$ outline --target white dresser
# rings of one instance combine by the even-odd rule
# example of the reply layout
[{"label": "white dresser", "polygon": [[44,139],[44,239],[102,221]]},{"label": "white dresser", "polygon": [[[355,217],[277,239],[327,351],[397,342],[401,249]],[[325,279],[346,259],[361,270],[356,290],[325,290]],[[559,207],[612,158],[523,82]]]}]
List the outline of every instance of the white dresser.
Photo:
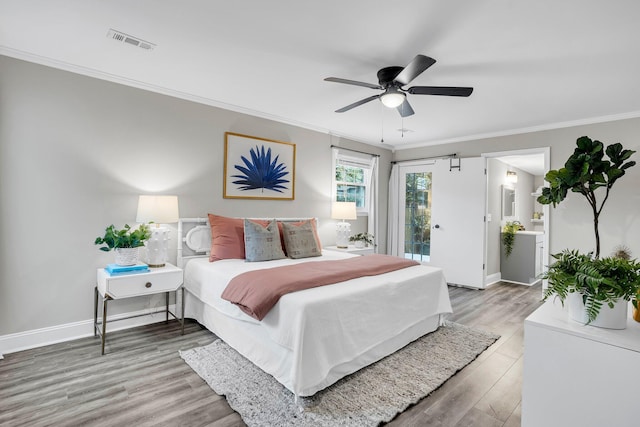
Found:
[{"label": "white dresser", "polygon": [[548,427],[561,426],[600,427],[605,426],[628,427],[640,425],[637,409],[640,401],[640,323],[634,321],[629,313],[627,328],[623,330],[614,330],[585,326],[568,318],[567,310],[560,303],[549,300],[525,320],[524,331],[524,361],[521,427]]}]

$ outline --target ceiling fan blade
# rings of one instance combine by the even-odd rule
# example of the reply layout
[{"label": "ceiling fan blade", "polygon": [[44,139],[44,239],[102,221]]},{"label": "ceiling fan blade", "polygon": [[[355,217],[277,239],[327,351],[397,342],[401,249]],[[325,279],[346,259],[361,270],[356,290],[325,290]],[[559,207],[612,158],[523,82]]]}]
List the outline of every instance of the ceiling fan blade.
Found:
[{"label": "ceiling fan blade", "polygon": [[380,95],[373,95],[373,96],[366,98],[346,106],[342,108],[335,111],[335,112],[340,113],[345,112],[351,109],[371,101],[380,97]]},{"label": "ceiling fan blade", "polygon": [[454,96],[465,97],[470,96],[473,91],[473,87],[448,87],[426,86],[416,86],[408,89],[407,92],[411,94],[430,95]]},{"label": "ceiling fan blade", "polygon": [[397,111],[400,113],[401,117],[407,117],[412,115],[415,113],[407,99],[405,98],[404,102],[400,105],[401,106],[396,107]]},{"label": "ceiling fan blade", "polygon": [[384,89],[379,85],[377,85],[368,83],[345,79],[333,77],[329,77],[324,79],[326,81],[346,84],[360,86],[369,88],[374,89]]},{"label": "ceiling fan blade", "polygon": [[399,83],[403,86],[409,83],[428,68],[433,65],[436,61],[435,59],[419,54],[396,76],[394,80]]}]

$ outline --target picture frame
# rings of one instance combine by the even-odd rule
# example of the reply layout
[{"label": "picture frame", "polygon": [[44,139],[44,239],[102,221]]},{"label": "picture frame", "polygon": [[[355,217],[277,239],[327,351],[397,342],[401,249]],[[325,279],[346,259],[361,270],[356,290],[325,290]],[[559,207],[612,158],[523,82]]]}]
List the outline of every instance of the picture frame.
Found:
[{"label": "picture frame", "polygon": [[294,200],[295,194],[295,166],[296,144],[230,132],[225,132],[224,163],[223,198],[232,199]]}]

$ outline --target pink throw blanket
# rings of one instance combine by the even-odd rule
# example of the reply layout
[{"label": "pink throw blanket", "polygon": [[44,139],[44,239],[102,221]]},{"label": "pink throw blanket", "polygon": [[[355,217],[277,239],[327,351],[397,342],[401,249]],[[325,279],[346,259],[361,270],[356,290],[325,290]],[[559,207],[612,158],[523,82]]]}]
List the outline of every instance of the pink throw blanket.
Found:
[{"label": "pink throw blanket", "polygon": [[221,297],[236,305],[245,313],[258,320],[262,320],[273,306],[277,303],[282,296],[288,293],[320,286],[332,284],[360,277],[377,275],[417,265],[418,262],[388,255],[374,254],[339,260],[307,262],[293,265],[257,270],[243,273],[233,278],[226,287]]}]

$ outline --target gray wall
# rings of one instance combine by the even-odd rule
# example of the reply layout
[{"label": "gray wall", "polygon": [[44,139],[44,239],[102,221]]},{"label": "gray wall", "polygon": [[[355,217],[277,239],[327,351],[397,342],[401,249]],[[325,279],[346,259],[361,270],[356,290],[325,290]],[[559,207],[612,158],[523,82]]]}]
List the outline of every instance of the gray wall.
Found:
[{"label": "gray wall", "polygon": [[[388,180],[391,152],[301,128],[182,100],[0,56],[0,201],[0,336],[8,334],[91,319],[93,291],[97,268],[113,261],[113,253],[101,253],[92,242],[110,224],[135,223],[138,194],[178,194],[181,217],[204,216],[210,212],[223,215],[269,217],[318,216],[321,224],[320,234],[324,244],[335,243],[334,220],[330,219],[331,171],[331,143],[380,155],[380,235],[376,236],[383,252],[385,247]],[[297,143],[295,201],[259,201],[222,199],[222,188],[224,135],[228,131]],[[113,305],[113,314],[162,305],[161,298],[125,300]],[[366,230],[366,217],[354,223],[354,232]]]},{"label": "gray wall", "polygon": [[[486,153],[543,147],[550,147],[550,169],[559,169],[574,150],[576,139],[585,135],[601,141],[606,145],[617,142],[621,143],[625,148],[640,151],[640,119],[636,118],[507,136],[490,138],[397,151],[393,160],[402,160],[455,153],[462,157],[472,157]],[[640,165],[627,170],[627,175],[615,184],[600,219],[601,252],[604,256],[610,254],[615,246],[623,244],[629,247],[636,258],[640,256]],[[550,209],[550,253],[556,253],[565,248],[572,248],[584,251],[595,250],[592,216],[589,205],[583,197],[571,192],[565,201],[557,207]],[[640,152],[631,157],[640,163]]]}]

